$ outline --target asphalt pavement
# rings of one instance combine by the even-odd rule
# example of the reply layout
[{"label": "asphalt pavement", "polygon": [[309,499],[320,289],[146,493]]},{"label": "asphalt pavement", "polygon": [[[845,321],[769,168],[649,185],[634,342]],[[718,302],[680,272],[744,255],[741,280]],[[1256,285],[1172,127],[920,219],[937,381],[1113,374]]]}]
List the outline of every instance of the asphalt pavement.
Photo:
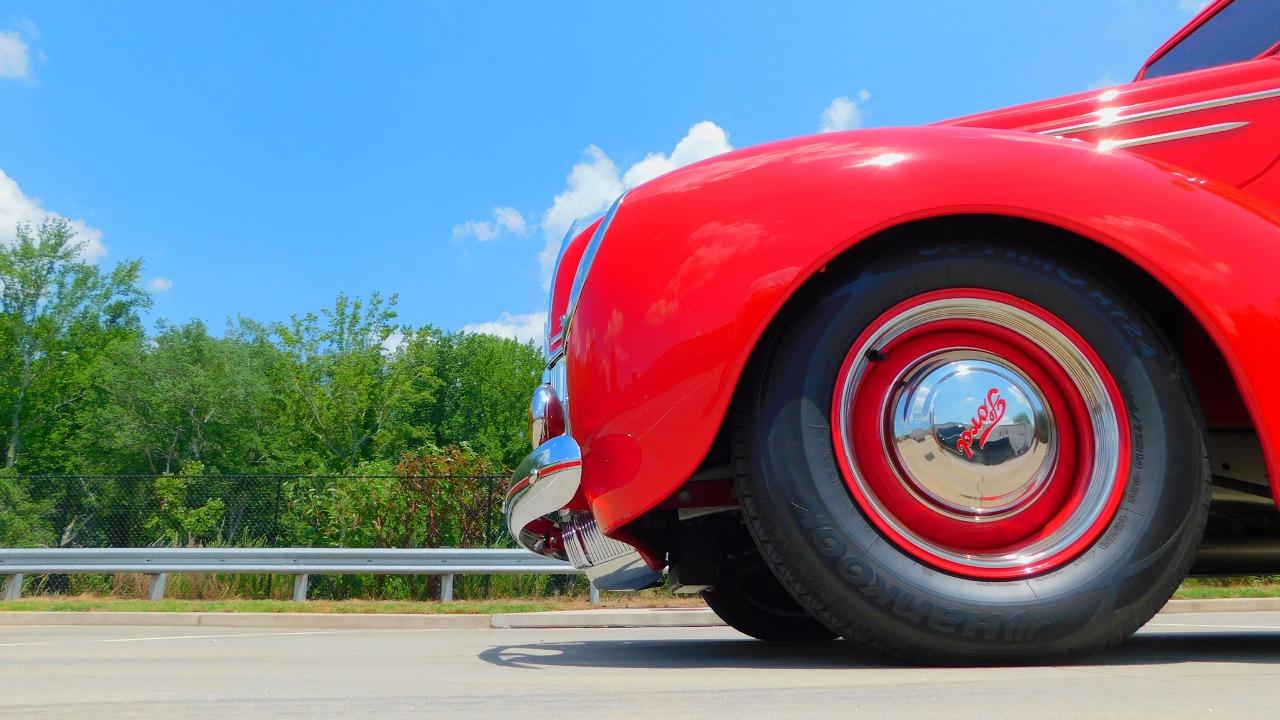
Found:
[{"label": "asphalt pavement", "polygon": [[184,627],[0,626],[0,715],[22,717],[286,717],[347,716],[463,718],[570,717],[840,717],[1028,719],[1053,717],[1280,718],[1280,611],[1161,615],[1118,651],[1065,666],[944,669],[913,667],[861,653],[841,642],[818,645],[769,644],[752,641],[725,627],[673,628],[458,630],[309,630]]}]

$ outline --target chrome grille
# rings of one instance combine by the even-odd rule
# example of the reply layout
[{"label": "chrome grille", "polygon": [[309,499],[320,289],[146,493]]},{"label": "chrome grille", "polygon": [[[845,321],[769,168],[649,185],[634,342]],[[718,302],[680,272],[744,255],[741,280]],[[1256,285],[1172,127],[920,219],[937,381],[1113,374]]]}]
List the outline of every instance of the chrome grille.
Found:
[{"label": "chrome grille", "polygon": [[575,568],[582,569],[601,564],[636,551],[633,547],[603,535],[593,517],[588,514],[581,514],[562,527],[562,534],[566,555]]}]

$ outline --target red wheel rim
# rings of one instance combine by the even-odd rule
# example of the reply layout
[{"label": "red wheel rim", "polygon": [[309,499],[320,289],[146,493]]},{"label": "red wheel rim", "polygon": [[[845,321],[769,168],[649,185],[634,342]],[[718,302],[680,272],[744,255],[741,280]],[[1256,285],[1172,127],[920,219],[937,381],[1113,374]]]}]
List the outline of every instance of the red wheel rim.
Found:
[{"label": "red wheel rim", "polygon": [[938,569],[976,579],[1011,579],[1047,572],[1067,564],[1092,544],[1111,521],[1122,497],[1129,466],[1129,431],[1122,398],[1113,377],[1087,342],[1067,324],[1041,307],[1001,292],[965,288],[926,293],[899,304],[882,314],[853,344],[837,377],[832,408],[833,439],[842,474],[858,506],[883,534],[904,551]]}]

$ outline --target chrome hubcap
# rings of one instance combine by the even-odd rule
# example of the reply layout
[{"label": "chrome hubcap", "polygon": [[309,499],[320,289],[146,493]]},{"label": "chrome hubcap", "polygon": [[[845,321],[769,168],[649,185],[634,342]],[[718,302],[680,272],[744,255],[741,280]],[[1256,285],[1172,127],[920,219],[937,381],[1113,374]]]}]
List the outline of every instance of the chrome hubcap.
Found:
[{"label": "chrome hubcap", "polygon": [[1025,375],[992,354],[971,350],[952,350],[922,359],[904,373],[890,402],[892,413],[885,431],[889,450],[905,488],[938,511],[961,519],[979,521],[1007,516],[1019,511],[1039,495],[1051,475],[1056,457],[1056,438],[1053,421],[1041,392]]}]

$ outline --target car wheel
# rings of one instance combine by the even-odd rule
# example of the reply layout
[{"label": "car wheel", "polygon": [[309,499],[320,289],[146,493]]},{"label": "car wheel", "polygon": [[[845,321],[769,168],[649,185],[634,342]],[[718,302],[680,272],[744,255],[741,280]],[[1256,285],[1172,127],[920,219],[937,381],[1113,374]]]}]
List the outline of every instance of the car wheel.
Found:
[{"label": "car wheel", "polygon": [[747,538],[746,548],[729,556],[721,563],[720,580],[714,588],[702,591],[701,595],[713,612],[731,627],[751,637],[765,641],[802,642],[829,641],[838,636],[812,617],[787,591],[774,575]]},{"label": "car wheel", "polygon": [[930,662],[1032,661],[1086,653],[1118,644],[1154,615],[1187,573],[1202,534],[1210,493],[1203,424],[1175,351],[1141,309],[1108,281],[1028,240],[955,230],[944,240],[899,238],[916,249],[882,254],[852,271],[832,267],[762,342],[734,414],[735,474],[745,517],[764,558],[805,609],[839,634],[907,659]]}]

